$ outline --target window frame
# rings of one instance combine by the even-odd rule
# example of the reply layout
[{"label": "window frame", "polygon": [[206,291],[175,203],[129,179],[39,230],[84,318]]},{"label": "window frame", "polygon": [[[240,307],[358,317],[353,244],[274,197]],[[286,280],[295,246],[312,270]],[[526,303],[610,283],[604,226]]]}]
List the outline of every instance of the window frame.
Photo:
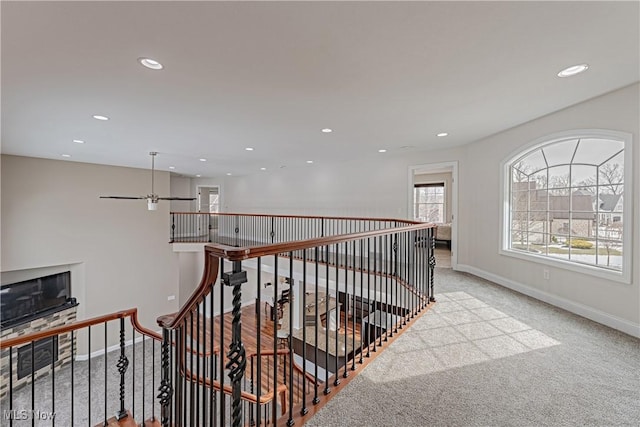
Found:
[{"label": "window frame", "polygon": [[[610,130],[596,129],[579,129],[560,132],[538,138],[512,152],[507,158],[502,161],[500,171],[501,200],[499,254],[594,276],[627,284],[631,284],[633,243],[632,239],[634,226],[632,213],[634,204],[633,194],[633,139],[631,133]],[[511,167],[514,162],[535,150],[551,144],[577,138],[601,138],[618,140],[624,143],[624,171],[623,224],[629,224],[624,227],[622,237],[623,241],[622,270],[616,270],[543,255],[514,250],[509,247],[511,228]]]},{"label": "window frame", "polygon": [[[421,204],[424,205],[442,205],[442,220],[440,223],[447,223],[447,191],[446,182],[442,181],[434,181],[431,182],[414,183],[413,192],[413,214],[414,220],[418,220],[415,215],[417,205]],[[416,203],[416,188],[442,188],[442,195],[443,199],[442,203]]]}]

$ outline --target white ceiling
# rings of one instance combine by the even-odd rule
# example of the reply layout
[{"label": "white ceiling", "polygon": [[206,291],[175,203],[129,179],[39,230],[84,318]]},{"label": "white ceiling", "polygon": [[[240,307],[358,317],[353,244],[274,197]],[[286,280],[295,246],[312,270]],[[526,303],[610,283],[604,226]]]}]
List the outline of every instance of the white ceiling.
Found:
[{"label": "white ceiling", "polygon": [[[63,2],[2,2],[2,153],[57,159],[67,152],[73,161],[148,168],[148,151],[158,151],[157,166],[165,171],[172,164],[180,174],[211,176],[260,173],[260,167],[301,166],[311,158],[316,164],[341,161],[364,155],[392,155],[396,151],[435,149],[465,144],[640,80],[639,2],[256,2]],[[588,72],[566,80],[555,76],[563,67],[586,62],[590,65]],[[163,71],[151,71],[137,64],[138,57],[152,57],[165,65]],[[92,119],[93,113],[111,117],[107,123]],[[434,136],[443,130],[451,134],[444,139]],[[320,133],[325,126],[335,130],[331,134]],[[82,145],[72,143],[73,138],[87,141]]]}]

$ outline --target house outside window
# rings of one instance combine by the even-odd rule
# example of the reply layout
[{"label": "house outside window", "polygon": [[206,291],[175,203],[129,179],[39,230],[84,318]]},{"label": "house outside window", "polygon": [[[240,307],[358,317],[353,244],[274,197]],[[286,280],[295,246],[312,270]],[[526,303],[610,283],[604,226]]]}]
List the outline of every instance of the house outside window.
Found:
[{"label": "house outside window", "polygon": [[504,230],[502,253],[548,260],[616,274],[625,278],[629,276],[630,235],[624,224],[630,221],[630,171],[625,170],[625,156],[630,156],[630,135],[613,132],[590,131],[571,134],[558,138],[551,138],[517,154],[504,164],[505,199]]},{"label": "house outside window", "polygon": [[418,221],[438,223],[445,222],[445,183],[430,183],[428,184],[415,184],[414,189],[414,218]]}]

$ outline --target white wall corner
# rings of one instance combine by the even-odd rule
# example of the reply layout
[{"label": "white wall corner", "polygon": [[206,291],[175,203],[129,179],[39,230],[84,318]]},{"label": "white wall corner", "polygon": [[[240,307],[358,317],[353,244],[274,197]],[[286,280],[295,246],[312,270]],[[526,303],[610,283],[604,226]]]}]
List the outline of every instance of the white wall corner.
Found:
[{"label": "white wall corner", "polygon": [[636,324],[596,309],[540,290],[469,265],[463,264],[458,264],[454,270],[469,273],[502,286],[523,294],[599,323],[638,338],[640,338],[640,324]]}]

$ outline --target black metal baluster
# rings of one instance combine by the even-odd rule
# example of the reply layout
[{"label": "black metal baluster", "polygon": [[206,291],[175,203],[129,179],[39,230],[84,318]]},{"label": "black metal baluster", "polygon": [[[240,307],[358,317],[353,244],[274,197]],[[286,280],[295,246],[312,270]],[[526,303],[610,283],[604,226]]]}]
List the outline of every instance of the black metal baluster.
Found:
[{"label": "black metal baluster", "polygon": [[[51,413],[55,415],[55,361],[58,350],[57,344],[59,341],[59,335],[55,335],[57,336],[51,338],[56,341],[52,345],[53,349],[51,357],[51,381],[52,385],[51,396]],[[51,420],[52,422],[52,426],[55,426],[55,416],[52,416]]]},{"label": "black metal baluster", "polygon": [[314,331],[315,335],[314,340],[314,364],[315,368],[314,381],[314,396],[312,402],[315,405],[320,402],[318,395],[318,378],[319,374],[318,369],[318,362],[319,326],[319,260],[319,248],[317,245],[314,249],[315,267],[315,296],[314,315]]},{"label": "black metal baluster", "polygon": [[373,352],[377,352],[377,347],[378,321],[376,318],[376,312],[378,311],[377,296],[378,269],[377,262],[378,258],[377,251],[377,237],[373,237],[374,248],[373,257],[374,264],[373,267],[374,296],[373,319],[369,320],[373,320],[374,332],[373,348]]},{"label": "black metal baluster", "polygon": [[144,335],[142,335],[142,372],[143,370],[142,376],[143,380],[142,381],[142,413],[143,423],[146,416],[145,411],[146,413],[146,407],[145,403],[146,397],[146,377],[147,379],[146,370],[146,340]]},{"label": "black metal baluster", "polygon": [[234,261],[231,274],[223,274],[222,278],[224,285],[233,287],[233,304],[232,337],[230,346],[227,354],[228,360],[226,367],[229,371],[229,375],[232,385],[232,423],[233,427],[239,427],[242,421],[241,406],[241,381],[245,371],[246,365],[245,350],[241,338],[241,285],[247,282],[247,276],[246,271],[242,271],[241,261]]},{"label": "black metal baluster", "polygon": [[356,370],[356,351],[355,353],[356,345],[356,312],[357,314],[356,305],[356,266],[357,262],[356,247],[356,242],[354,239],[352,250],[352,293],[353,297],[352,310],[352,349],[351,353],[352,361],[352,365],[351,370]]},{"label": "black metal baluster", "polygon": [[[201,303],[203,307],[202,320],[202,335],[199,335],[198,342],[200,347],[200,343],[202,340],[202,354],[198,357],[202,358],[202,380],[201,384],[202,394],[201,406],[202,410],[201,417],[202,421],[202,425],[207,426],[207,420],[207,371],[206,359],[207,351],[206,345],[207,327],[206,319],[207,319],[206,297],[204,297]],[[213,382],[209,382],[211,389],[213,386]]]},{"label": "black metal baluster", "polygon": [[430,299],[429,297],[430,302],[435,302],[436,300],[434,296],[434,270],[436,265],[435,252],[434,254],[435,248],[434,228],[433,227],[429,229],[429,239],[430,243],[429,256],[430,291]]},{"label": "black metal baluster", "polygon": [[[336,244],[335,247],[335,296],[336,306],[335,310],[336,316],[335,344],[335,355],[334,386],[340,385],[339,372],[339,329],[340,319],[339,288],[339,262],[340,264],[339,244]],[[327,354],[329,354],[329,350],[327,347]],[[329,320],[327,317],[327,322],[329,325]]]},{"label": "black metal baluster", "polygon": [[367,237],[367,306],[368,308],[367,313],[367,317],[368,321],[366,325],[366,339],[367,351],[366,358],[370,357],[371,345],[370,335],[371,329],[371,315],[373,314],[371,310],[371,250],[371,239]]},{"label": "black metal baluster", "polygon": [[[344,303],[344,349],[345,353],[344,356],[344,367],[343,378],[348,378],[348,335],[347,337],[348,329],[348,309],[349,305],[348,284],[349,263],[348,262],[348,242],[345,242],[344,245],[345,250],[344,259],[345,282]],[[338,319],[340,319],[340,314],[338,309]]]},{"label": "black metal baluster", "polygon": [[[31,340],[30,346],[31,368],[31,414],[34,414],[35,410],[35,384],[36,380],[35,375],[35,342]],[[35,427],[35,417],[32,415],[31,419],[33,427]]]},{"label": "black metal baluster", "polygon": [[[325,246],[326,258],[325,262],[326,270],[326,282],[325,305],[325,345],[324,349],[325,357],[325,385],[324,394],[326,395],[330,393],[329,382],[329,328],[330,324],[329,313],[330,297],[329,266],[330,262],[329,257],[329,245]],[[337,307],[337,300],[336,305]]]},{"label": "black metal baluster", "polygon": [[155,422],[156,416],[156,400],[153,395],[156,388],[156,345],[155,340],[151,340],[151,420]]},{"label": "black metal baluster", "polygon": [[135,365],[136,360],[135,355],[135,348],[136,342],[135,333],[135,329],[132,324],[132,376],[131,374],[132,380],[132,399],[131,416],[135,421],[135,396],[136,392],[135,383],[135,372],[136,374]]},{"label": "black metal baluster", "polygon": [[394,284],[395,302],[393,311],[394,317],[394,328],[393,332],[398,332],[398,303],[399,305],[398,298],[398,286],[399,266],[398,262],[399,258],[398,249],[399,248],[398,243],[398,234],[395,234],[394,237],[394,279],[395,277]]},{"label": "black metal baluster", "polygon": [[302,253],[303,265],[303,279],[301,297],[303,299],[302,303],[303,309],[303,323],[302,327],[303,331],[302,353],[303,365],[302,399],[303,398],[300,414],[305,416],[308,412],[306,393],[306,353],[306,328],[307,306],[306,293],[307,285],[307,249],[305,248]]},{"label": "black metal baluster", "polygon": [[259,427],[261,423],[260,408],[261,395],[262,391],[261,376],[262,371],[261,338],[261,328],[262,324],[261,320],[262,306],[261,294],[262,286],[262,280],[261,257],[257,257],[257,301],[260,305],[257,311],[257,330],[258,332],[256,337],[257,355],[257,368],[256,366],[257,373],[255,379],[253,376],[253,357],[252,360],[252,387],[254,382],[256,382],[256,389],[255,393],[257,398],[257,402],[255,406],[257,425]]},{"label": "black metal baluster", "polygon": [[88,326],[88,410],[87,415],[88,421],[88,425],[91,426],[91,326]]},{"label": "black metal baluster", "polygon": [[161,370],[162,378],[158,396],[161,406],[161,425],[164,427],[169,427],[170,415],[171,409],[170,407],[173,390],[170,380],[170,362],[169,358],[171,343],[171,338],[170,331],[163,327],[163,339],[161,353]]},{"label": "black metal baluster", "polygon": [[[286,425],[290,427],[295,424],[293,418],[293,411],[294,407],[293,400],[294,387],[293,382],[293,349],[292,345],[293,315],[293,302],[295,298],[294,291],[293,266],[293,252],[289,251],[289,274],[288,278],[289,282],[289,299],[288,303],[289,307],[289,329],[287,332],[288,336],[287,349],[288,347],[289,373],[290,384],[289,391],[289,418]],[[304,293],[302,297],[304,298]]]},{"label": "black metal baluster", "polygon": [[363,362],[364,350],[363,346],[364,322],[364,286],[364,256],[365,258],[364,249],[364,241],[362,238],[360,241],[360,347],[360,354],[359,363],[362,364]]},{"label": "black metal baluster", "polygon": [[[13,413],[13,347],[9,347],[9,410],[12,415]],[[13,415],[9,421],[10,427],[14,426],[13,425]],[[73,391],[72,393],[72,422],[73,420]],[[72,363],[73,361],[73,346],[72,348]],[[72,383],[72,391],[73,389],[73,381]],[[73,373],[73,366],[72,371]],[[73,374],[72,377],[73,379]]]},{"label": "black metal baluster", "polygon": [[[209,373],[209,378],[211,378],[211,385],[215,381],[217,374],[215,363],[218,357],[215,352],[215,319],[213,305],[214,300],[213,297],[213,289],[216,285],[212,282],[211,287],[211,291],[209,294],[209,324],[211,331],[211,337],[209,340],[209,353],[211,358],[209,361],[210,366]],[[212,386],[209,392],[209,406],[210,410],[209,415],[209,424],[215,427],[217,425],[216,408],[216,389]]]},{"label": "black metal baluster", "polygon": [[[220,341],[219,350],[221,359],[219,368],[220,394],[220,424],[225,427],[226,424],[226,411],[224,387],[225,382],[224,367],[225,369],[224,356],[224,326],[225,322],[224,309],[224,286],[221,280],[220,287],[220,311],[219,316],[220,322]],[[220,273],[224,275],[224,259],[220,259]]]},{"label": "black metal baluster", "polygon": [[[119,420],[127,416],[127,413],[125,409],[125,375],[129,365],[129,361],[125,353],[125,322],[124,318],[120,318],[119,342],[120,350],[120,355],[116,366],[120,375],[119,394],[120,408],[116,415],[116,419]],[[106,356],[106,321],[105,324],[105,375],[106,377],[106,367],[107,363]],[[105,422],[106,424],[106,400],[107,398],[106,381],[105,377]]]},{"label": "black metal baluster", "polygon": [[108,425],[107,406],[108,406],[107,397],[108,393],[107,392],[107,368],[108,364],[107,355],[107,351],[108,343],[107,345],[108,326],[108,322],[104,321],[104,338],[103,336],[104,341],[103,345],[104,357],[104,424],[102,425],[106,426]]},{"label": "black metal baluster", "polygon": [[201,387],[200,384],[201,384],[200,379],[201,379],[200,372],[200,314],[200,303],[196,307],[196,372],[196,391],[195,398],[191,400],[193,400],[195,404],[195,409],[193,410],[197,424],[197,425],[201,425],[199,418],[199,400],[200,396],[199,392]]},{"label": "black metal baluster", "polygon": [[189,348],[189,370],[188,368],[189,376],[189,399],[188,403],[189,423],[190,426],[194,426],[193,398],[195,393],[195,382],[193,377],[194,371],[193,367],[194,363],[194,351],[193,316],[193,311],[189,311],[189,321],[188,332],[190,341],[188,346]]},{"label": "black metal baluster", "polygon": [[181,355],[181,365],[180,365],[185,372],[182,375],[181,388],[182,396],[181,394],[182,408],[182,419],[184,427],[189,424],[187,424],[188,408],[188,382],[190,382],[190,378],[188,378],[186,374],[187,366],[187,359],[188,353],[187,348],[187,331],[188,333],[186,319],[180,327],[180,334],[181,344],[183,348]]},{"label": "black metal baluster", "polygon": [[72,331],[70,332],[71,340],[71,365],[70,369],[71,375],[70,379],[71,401],[70,415],[71,421],[71,425],[74,425],[74,396],[75,398],[74,391],[74,377],[75,379],[74,371],[75,351],[75,347],[74,332]]},{"label": "black metal baluster", "polygon": [[278,345],[277,341],[278,319],[278,309],[277,305],[278,293],[278,257],[277,253],[274,257],[274,278],[273,282],[274,290],[273,311],[274,309],[273,322],[273,332],[274,336],[273,345],[273,389],[272,406],[271,408],[272,412],[271,416],[274,423],[277,418],[276,392],[278,385],[277,381],[278,365],[277,355]]},{"label": "black metal baluster", "polygon": [[385,342],[388,342],[389,330],[388,324],[389,306],[389,263],[388,240],[388,235],[384,235],[384,269],[385,291],[385,308],[384,312],[385,328]]}]

